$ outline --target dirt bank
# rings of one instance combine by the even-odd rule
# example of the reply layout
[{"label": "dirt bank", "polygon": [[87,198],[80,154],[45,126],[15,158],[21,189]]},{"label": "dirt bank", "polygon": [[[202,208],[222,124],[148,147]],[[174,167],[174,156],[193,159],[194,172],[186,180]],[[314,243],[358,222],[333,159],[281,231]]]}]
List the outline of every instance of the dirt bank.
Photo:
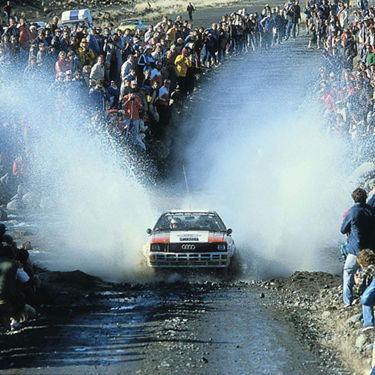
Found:
[{"label": "dirt bank", "polygon": [[372,346],[374,335],[373,331],[362,332],[361,306],[358,302],[349,309],[343,309],[341,281],[339,276],[320,272],[296,272],[292,276],[259,283],[261,287],[265,289],[265,304],[280,312],[298,333],[301,340],[314,352],[319,352],[323,362],[328,367],[338,359],[344,363],[348,370],[352,373],[367,375],[370,369]]}]

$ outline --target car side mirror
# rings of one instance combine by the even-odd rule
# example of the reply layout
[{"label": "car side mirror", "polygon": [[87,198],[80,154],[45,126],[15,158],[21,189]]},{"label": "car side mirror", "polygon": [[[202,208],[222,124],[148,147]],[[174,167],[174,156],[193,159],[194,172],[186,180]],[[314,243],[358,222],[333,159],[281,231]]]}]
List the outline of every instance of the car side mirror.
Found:
[{"label": "car side mirror", "polygon": [[226,235],[230,235],[232,233],[232,229],[230,228],[228,228],[226,233],[228,234]]},{"label": "car side mirror", "polygon": [[153,231],[149,228],[146,230],[147,234],[151,234],[152,232]]}]

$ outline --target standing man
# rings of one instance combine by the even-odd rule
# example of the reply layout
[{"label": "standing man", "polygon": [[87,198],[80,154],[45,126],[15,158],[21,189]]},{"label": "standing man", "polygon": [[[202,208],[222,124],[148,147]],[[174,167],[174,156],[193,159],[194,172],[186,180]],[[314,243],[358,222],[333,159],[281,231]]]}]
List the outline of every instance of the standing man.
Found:
[{"label": "standing man", "polygon": [[286,31],[286,35],[285,39],[288,40],[290,36],[291,35],[293,39],[296,39],[296,26],[298,22],[298,15],[296,12],[294,4],[292,3],[293,2],[289,3],[286,9],[287,20],[288,20]]},{"label": "standing man", "polygon": [[190,1],[187,7],[187,11],[189,16],[189,20],[192,21],[193,21],[193,19],[192,15],[195,10],[195,8],[191,2]]},{"label": "standing man", "polygon": [[345,263],[343,273],[343,297],[344,307],[349,307],[353,301],[352,288],[354,281],[354,275],[359,267],[357,260],[358,253],[363,249],[370,248],[370,249],[374,248],[375,240],[374,232],[375,226],[375,215],[371,206],[366,204],[367,194],[365,190],[360,188],[353,190],[352,197],[355,203],[345,214],[341,227],[341,233],[346,235],[348,237],[347,244],[347,250],[348,254]]},{"label": "standing man", "polygon": [[9,25],[10,18],[11,12],[11,6],[10,1],[7,1],[6,5],[3,8],[3,10],[6,16],[6,24]]},{"label": "standing man", "polygon": [[183,96],[187,96],[187,74],[188,68],[192,66],[191,60],[188,58],[189,53],[187,49],[183,48],[180,55],[177,56],[175,60],[175,64],[177,72],[179,88]]},{"label": "standing man", "polygon": [[137,82],[132,80],[131,85],[132,91],[123,98],[122,108],[125,112],[125,123],[127,130],[126,135],[127,139],[129,136],[131,144],[142,146],[139,136],[140,124],[141,121],[140,112],[142,109],[142,102],[140,98],[137,94]]}]

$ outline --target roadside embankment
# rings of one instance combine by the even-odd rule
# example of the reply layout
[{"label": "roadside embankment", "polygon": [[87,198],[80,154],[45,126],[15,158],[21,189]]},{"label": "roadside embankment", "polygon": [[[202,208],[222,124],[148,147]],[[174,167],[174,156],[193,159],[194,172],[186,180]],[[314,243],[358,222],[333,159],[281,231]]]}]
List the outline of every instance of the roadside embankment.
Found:
[{"label": "roadside embankment", "polygon": [[265,291],[264,296],[266,304],[282,313],[287,321],[294,327],[302,341],[313,351],[318,351],[324,364],[331,366],[338,360],[342,361],[353,374],[367,375],[371,367],[371,360],[372,346],[374,339],[374,331],[362,332],[362,313],[360,301],[348,309],[343,309],[341,281],[339,276],[321,272],[297,272],[289,277],[270,280],[259,283]]}]

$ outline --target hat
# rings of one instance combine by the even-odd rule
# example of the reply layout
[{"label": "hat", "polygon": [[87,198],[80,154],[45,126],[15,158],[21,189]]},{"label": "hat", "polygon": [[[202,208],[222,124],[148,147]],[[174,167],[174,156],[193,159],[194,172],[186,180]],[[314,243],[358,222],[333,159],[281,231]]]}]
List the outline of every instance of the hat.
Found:
[{"label": "hat", "polygon": [[182,38],[178,38],[177,40],[177,44],[182,44],[183,43],[183,39]]},{"label": "hat", "polygon": [[188,54],[188,50],[185,48],[183,48],[181,52],[184,56],[185,55]]}]

